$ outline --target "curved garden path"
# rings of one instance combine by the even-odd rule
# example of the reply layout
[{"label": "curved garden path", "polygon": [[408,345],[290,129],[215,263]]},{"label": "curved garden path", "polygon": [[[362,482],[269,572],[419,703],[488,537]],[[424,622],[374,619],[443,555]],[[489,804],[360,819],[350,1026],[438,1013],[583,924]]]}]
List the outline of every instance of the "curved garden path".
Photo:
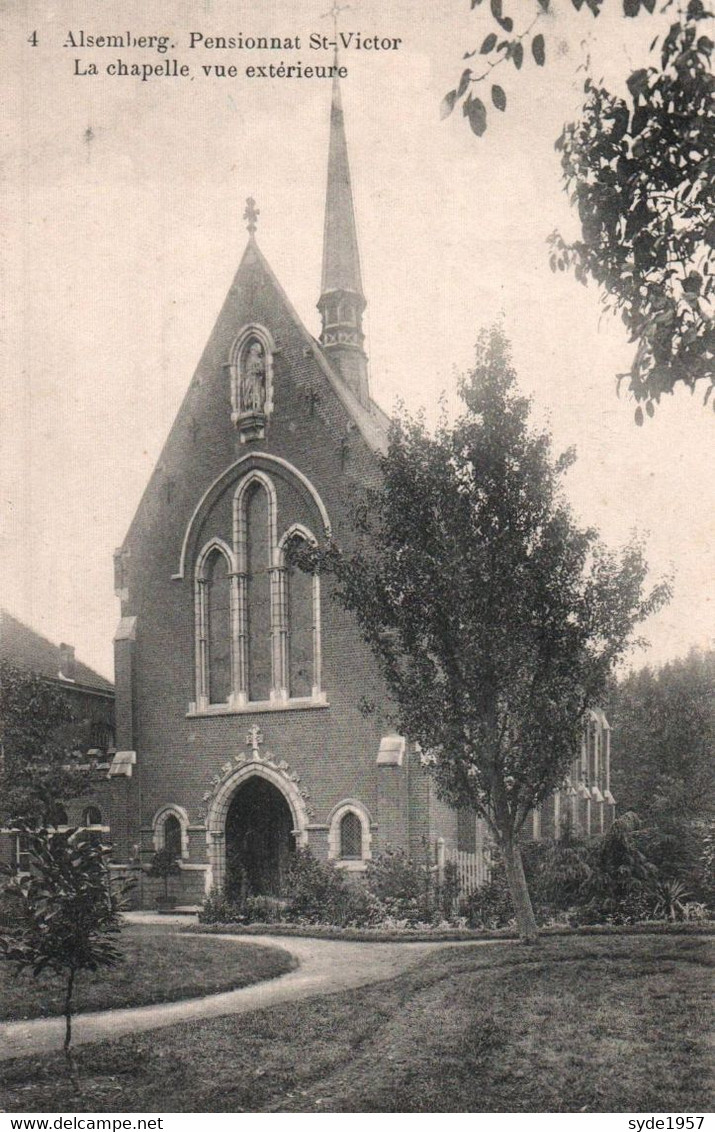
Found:
[{"label": "curved garden path", "polygon": [[[247,943],[268,945],[286,950],[299,962],[295,969],[276,978],[231,991],[167,1003],[75,1015],[73,1019],[73,1044],[78,1045],[198,1019],[248,1012],[283,1002],[300,1000],[314,995],[334,993],[396,976],[436,949],[454,944],[421,942],[385,943],[338,941],[298,937],[215,934],[205,939],[237,946]],[[64,1033],[64,1018],[54,1018],[0,1023],[0,1060],[54,1050],[61,1046]],[[133,923],[185,924],[190,921],[186,916],[160,916],[149,913],[130,913],[127,918]],[[471,941],[469,945],[508,941]]]}]

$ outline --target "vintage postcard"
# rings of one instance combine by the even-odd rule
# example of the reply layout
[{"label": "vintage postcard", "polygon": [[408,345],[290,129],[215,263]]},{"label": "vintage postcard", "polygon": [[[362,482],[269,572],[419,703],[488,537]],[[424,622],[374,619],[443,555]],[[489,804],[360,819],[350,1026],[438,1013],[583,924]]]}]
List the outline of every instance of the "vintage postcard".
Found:
[{"label": "vintage postcard", "polygon": [[711,778],[714,619],[712,341],[711,41],[701,0],[677,9],[637,0],[299,0],[6,0],[0,2],[3,100],[2,383],[0,390],[0,653],[4,746],[1,851],[11,887],[0,912],[0,1108],[8,1113],[211,1113],[635,1113],[694,1122],[629,1126],[698,1129],[706,1106],[706,947],[712,895]]}]

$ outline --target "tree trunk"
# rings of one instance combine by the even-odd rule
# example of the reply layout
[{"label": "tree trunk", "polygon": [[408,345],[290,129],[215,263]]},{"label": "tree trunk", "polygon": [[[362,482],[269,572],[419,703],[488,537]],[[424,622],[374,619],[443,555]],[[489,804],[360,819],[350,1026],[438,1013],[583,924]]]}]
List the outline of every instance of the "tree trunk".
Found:
[{"label": "tree trunk", "polygon": [[71,1026],[72,1016],[72,999],[75,976],[75,971],[72,967],[69,972],[66,986],[64,1007],[65,1029],[64,1049],[67,1053],[71,1043],[71,1036],[72,1030]]},{"label": "tree trunk", "polygon": [[520,849],[518,842],[510,838],[504,838],[501,845],[507,878],[515,910],[517,925],[522,942],[531,944],[535,942],[539,934],[526,881]]},{"label": "tree trunk", "polygon": [[68,1069],[74,1092],[80,1094],[80,1088],[76,1065],[73,1053],[70,1048],[72,1032],[72,998],[76,973],[74,969],[70,969],[66,986],[64,1007],[65,1027],[64,1051]]}]

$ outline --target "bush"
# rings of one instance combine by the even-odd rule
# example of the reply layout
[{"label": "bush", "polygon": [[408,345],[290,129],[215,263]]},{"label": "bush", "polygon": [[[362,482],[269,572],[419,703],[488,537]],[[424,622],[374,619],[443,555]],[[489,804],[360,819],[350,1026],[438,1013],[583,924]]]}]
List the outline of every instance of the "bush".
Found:
[{"label": "bush", "polygon": [[227,898],[225,894],[213,889],[207,898],[198,919],[204,923],[264,923],[268,924],[291,923],[302,925],[327,925],[358,927],[371,926],[381,922],[385,912],[382,906],[360,881],[352,882],[347,880],[344,873],[331,863],[321,862],[307,850],[298,850],[291,860],[286,888],[290,895],[284,898],[269,896],[249,896],[237,901]]},{"label": "bush", "polygon": [[419,923],[432,924],[453,918],[458,896],[458,882],[456,868],[452,863],[446,864],[441,884],[437,869],[431,862],[427,850],[422,863],[410,858],[402,851],[389,848],[368,865],[366,880],[367,886],[377,901],[383,906],[385,914],[392,921],[402,921],[411,925]]},{"label": "bush", "polygon": [[460,913],[465,917],[469,928],[498,929],[511,925],[516,917],[503,863],[495,862],[492,868],[491,878],[488,883],[478,888],[460,901]]},{"label": "bush", "polygon": [[223,891],[214,886],[207,896],[198,917],[199,922],[208,924],[221,923],[244,923],[244,912],[240,904],[227,898]]},{"label": "bush", "polygon": [[298,849],[291,859],[289,870],[287,887],[289,894],[289,915],[292,920],[307,923],[334,923],[341,905],[344,901],[346,884],[344,876],[332,863],[319,861],[308,849]]}]

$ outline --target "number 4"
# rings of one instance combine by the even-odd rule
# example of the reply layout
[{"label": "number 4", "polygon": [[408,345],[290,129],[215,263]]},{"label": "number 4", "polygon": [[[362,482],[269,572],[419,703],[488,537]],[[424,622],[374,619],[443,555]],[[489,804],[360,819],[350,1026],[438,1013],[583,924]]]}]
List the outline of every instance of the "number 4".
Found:
[{"label": "number 4", "polygon": [[28,38],[27,42],[34,47],[37,46],[38,42],[37,31],[33,31]]}]

